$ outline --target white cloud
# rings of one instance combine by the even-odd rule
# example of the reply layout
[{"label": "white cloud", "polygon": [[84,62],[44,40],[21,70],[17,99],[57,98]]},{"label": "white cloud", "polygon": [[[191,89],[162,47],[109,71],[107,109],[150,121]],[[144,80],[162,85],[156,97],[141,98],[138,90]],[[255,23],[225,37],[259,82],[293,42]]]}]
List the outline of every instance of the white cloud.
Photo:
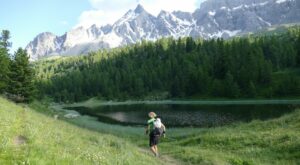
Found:
[{"label": "white cloud", "polygon": [[147,10],[151,13],[155,15],[157,15],[161,10],[172,11],[178,10],[192,12],[197,8],[196,3],[197,5],[197,0],[141,0],[141,2],[140,2],[145,8]]},{"label": "white cloud", "polygon": [[178,10],[185,11],[193,12],[199,5],[199,1],[204,1],[202,0],[89,0],[91,5],[93,9],[86,11],[82,12],[79,18],[79,22],[77,26],[85,26],[87,27],[93,24],[101,25],[110,24],[114,23],[118,19],[122,17],[129,9],[134,9],[139,3],[150,13],[156,16],[161,10],[172,11]]},{"label": "white cloud", "polygon": [[79,24],[82,25],[89,26],[96,23],[100,22],[105,15],[103,11],[99,10],[90,10],[82,12],[79,18]]},{"label": "white cloud", "polygon": [[60,24],[64,26],[68,25],[68,22],[64,20],[59,22],[61,23]]},{"label": "white cloud", "polygon": [[93,8],[105,11],[118,10],[123,10],[127,8],[127,10],[129,10],[128,7],[132,7],[134,5],[138,4],[138,1],[136,0],[89,0]]}]

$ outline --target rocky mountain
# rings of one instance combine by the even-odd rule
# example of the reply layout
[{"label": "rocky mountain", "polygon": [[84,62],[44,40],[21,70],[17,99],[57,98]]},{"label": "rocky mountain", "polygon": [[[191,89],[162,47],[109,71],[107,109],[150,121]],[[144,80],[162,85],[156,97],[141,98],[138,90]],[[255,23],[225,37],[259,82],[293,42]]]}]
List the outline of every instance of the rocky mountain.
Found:
[{"label": "rocky mountain", "polygon": [[80,27],[73,29],[60,37],[48,32],[39,34],[36,38],[27,45],[26,50],[31,56],[31,60],[36,60],[44,56],[59,55],[72,55],[83,54],[100,49],[109,48],[113,48],[129,44],[135,43],[142,40],[155,40],[164,37],[172,36],[176,38],[185,36],[200,37],[207,39],[220,37],[227,38],[243,33],[252,32],[270,26],[289,23],[296,23],[300,22],[300,0],[207,0],[201,4],[200,8],[193,13],[177,11],[172,12],[162,11],[156,16],[151,15],[139,4],[135,10],[130,10],[121,18],[112,25],[107,25],[100,27],[94,25],[88,28]]}]

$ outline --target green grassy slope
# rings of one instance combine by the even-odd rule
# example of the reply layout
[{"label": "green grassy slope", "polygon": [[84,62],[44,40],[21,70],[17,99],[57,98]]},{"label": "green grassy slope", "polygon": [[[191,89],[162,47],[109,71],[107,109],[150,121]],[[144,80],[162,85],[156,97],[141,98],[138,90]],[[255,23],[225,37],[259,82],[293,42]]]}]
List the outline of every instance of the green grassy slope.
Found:
[{"label": "green grassy slope", "polygon": [[150,155],[145,153],[140,153],[140,149],[131,143],[121,138],[115,136],[102,133],[94,132],[81,128],[72,125],[63,121],[57,120],[51,117],[48,117],[33,110],[24,105],[23,106],[12,103],[0,97],[0,164],[85,164],[131,164],[163,164],[161,160],[154,158]]},{"label": "green grassy slope", "polygon": [[177,141],[163,144],[161,145],[167,150],[172,150],[173,152],[172,156],[182,159],[192,164],[235,164],[237,165],[254,164],[291,165],[300,164],[300,112],[299,110],[290,114],[277,119],[266,121],[254,121],[248,124],[240,124],[212,129],[205,129],[201,132],[192,136],[178,138]]}]

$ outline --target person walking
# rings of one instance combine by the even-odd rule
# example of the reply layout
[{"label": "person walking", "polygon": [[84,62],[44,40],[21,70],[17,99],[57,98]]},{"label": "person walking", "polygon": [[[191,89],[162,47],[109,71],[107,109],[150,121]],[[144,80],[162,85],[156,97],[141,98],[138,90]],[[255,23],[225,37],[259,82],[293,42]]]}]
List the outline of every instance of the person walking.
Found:
[{"label": "person walking", "polygon": [[159,156],[158,149],[157,145],[158,145],[160,137],[163,136],[165,136],[166,127],[164,125],[161,121],[161,119],[153,112],[151,112],[147,115],[149,116],[149,120],[147,121],[146,134],[149,134],[149,143],[150,149],[155,156],[157,157]]}]

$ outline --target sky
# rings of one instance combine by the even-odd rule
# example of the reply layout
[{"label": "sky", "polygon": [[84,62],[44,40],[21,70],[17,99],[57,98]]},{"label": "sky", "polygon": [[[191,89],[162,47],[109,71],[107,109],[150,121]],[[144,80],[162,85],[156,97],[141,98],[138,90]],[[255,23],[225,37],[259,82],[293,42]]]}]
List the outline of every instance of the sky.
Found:
[{"label": "sky", "polygon": [[34,37],[43,32],[51,32],[57,35],[62,35],[73,28],[80,26],[88,27],[94,24],[100,25],[113,24],[116,20],[120,18],[130,9],[134,9],[140,3],[147,11],[156,16],[161,10],[172,11],[177,10],[193,12],[205,0],[1,0],[0,21],[0,30],[6,29],[11,32],[11,40],[12,43],[11,54],[19,47],[25,48],[28,43],[34,39]]}]

